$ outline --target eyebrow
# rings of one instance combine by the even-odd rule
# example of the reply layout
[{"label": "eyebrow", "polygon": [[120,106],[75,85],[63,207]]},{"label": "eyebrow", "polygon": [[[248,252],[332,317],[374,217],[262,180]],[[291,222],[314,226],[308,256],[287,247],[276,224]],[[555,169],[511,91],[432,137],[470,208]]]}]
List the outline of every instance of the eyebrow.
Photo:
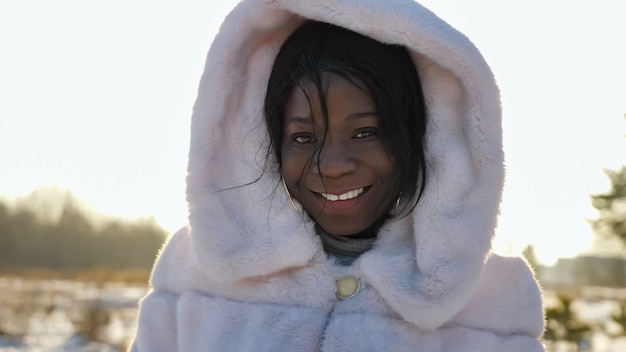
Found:
[{"label": "eyebrow", "polygon": [[364,111],[366,112],[361,112],[348,115],[348,118],[351,119],[357,119],[371,117],[378,117],[378,113],[375,111]]},{"label": "eyebrow", "polygon": [[[293,116],[291,117],[287,117],[284,122],[285,125],[296,124],[302,124],[307,125],[311,124],[311,116],[304,117],[298,116]],[[378,113],[375,111],[367,111],[361,112],[351,114],[346,117],[350,120],[359,119],[371,117],[378,117]]]},{"label": "eyebrow", "polygon": [[294,124],[311,124],[311,117],[307,117],[293,116],[294,117],[289,117],[285,119],[284,123],[285,125]]}]

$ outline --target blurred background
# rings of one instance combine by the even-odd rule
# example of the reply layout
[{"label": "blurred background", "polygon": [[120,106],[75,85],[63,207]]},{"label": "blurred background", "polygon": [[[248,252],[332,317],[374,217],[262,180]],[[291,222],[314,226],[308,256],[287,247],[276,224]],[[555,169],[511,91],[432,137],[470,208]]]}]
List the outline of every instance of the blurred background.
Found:
[{"label": "blurred background", "polygon": [[[134,1],[25,0],[0,2],[0,351],[123,351],[133,334],[137,300],[146,293],[150,268],[163,241],[186,222],[185,175],[191,111],[206,52],[222,20],[237,1]],[[624,12],[619,2],[608,0],[589,1],[539,0],[511,3],[494,0],[446,1],[424,0],[423,4],[472,39],[490,64],[502,91],[507,180],[494,250],[505,255],[524,255],[535,269],[544,290],[548,323],[545,338],[550,351],[626,351],[626,263],[624,259],[626,235],[626,119],[626,57]]]}]

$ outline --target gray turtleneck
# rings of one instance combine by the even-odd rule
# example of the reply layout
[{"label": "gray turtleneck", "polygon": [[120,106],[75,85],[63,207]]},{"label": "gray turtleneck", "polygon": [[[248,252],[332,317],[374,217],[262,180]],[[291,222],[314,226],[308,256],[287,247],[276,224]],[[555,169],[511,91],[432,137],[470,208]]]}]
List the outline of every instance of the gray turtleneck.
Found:
[{"label": "gray turtleneck", "polygon": [[371,249],[377,237],[365,238],[355,238],[348,236],[333,236],[318,228],[317,232],[321,239],[324,251],[330,255],[337,259],[338,264],[345,266],[349,266],[362,254]]}]

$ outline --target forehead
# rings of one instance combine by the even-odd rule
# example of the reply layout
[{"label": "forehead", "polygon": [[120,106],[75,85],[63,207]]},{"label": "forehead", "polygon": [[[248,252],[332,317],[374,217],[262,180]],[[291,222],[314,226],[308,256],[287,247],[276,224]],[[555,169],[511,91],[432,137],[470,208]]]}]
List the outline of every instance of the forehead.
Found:
[{"label": "forehead", "polygon": [[309,118],[313,116],[317,116],[321,113],[322,99],[327,107],[328,115],[348,115],[358,113],[375,111],[376,107],[368,89],[360,80],[343,76],[333,73],[325,72],[320,77],[320,79],[316,85],[313,79],[307,77],[301,78],[291,91],[287,99],[285,106],[285,118],[289,119],[290,117]]}]

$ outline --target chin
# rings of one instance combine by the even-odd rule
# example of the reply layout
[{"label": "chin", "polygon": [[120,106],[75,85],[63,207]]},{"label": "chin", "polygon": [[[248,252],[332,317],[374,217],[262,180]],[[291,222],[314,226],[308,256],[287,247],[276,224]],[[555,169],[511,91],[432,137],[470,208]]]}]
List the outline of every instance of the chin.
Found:
[{"label": "chin", "polygon": [[345,236],[349,236],[353,235],[358,234],[364,231],[368,228],[367,226],[363,227],[347,226],[344,227],[340,226],[327,226],[319,225],[326,233],[331,235],[340,237]]}]

